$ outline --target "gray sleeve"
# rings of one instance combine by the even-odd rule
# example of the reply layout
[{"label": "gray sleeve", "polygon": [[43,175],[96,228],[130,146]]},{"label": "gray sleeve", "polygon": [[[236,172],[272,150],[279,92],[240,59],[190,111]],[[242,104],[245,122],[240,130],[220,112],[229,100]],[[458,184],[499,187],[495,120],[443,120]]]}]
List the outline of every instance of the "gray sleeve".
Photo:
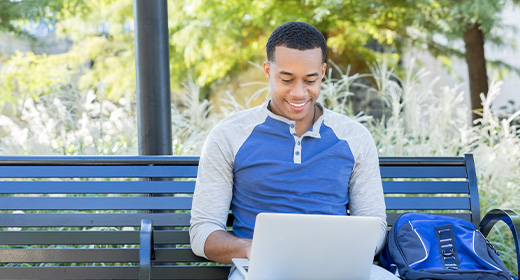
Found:
[{"label": "gray sleeve", "polygon": [[201,153],[196,184],[192,206],[190,226],[190,239],[193,252],[198,256],[205,257],[204,248],[205,242],[208,236],[213,232],[217,230],[226,230],[226,224],[228,217],[231,199],[232,199],[233,173],[233,153],[228,141],[226,141],[224,134],[220,133],[218,124],[210,133],[206,140]]},{"label": "gray sleeve", "polygon": [[204,248],[207,237],[216,230],[226,230],[226,225],[229,214],[233,188],[233,166],[236,153],[258,124],[264,122],[267,115],[266,103],[263,105],[231,115],[215,126],[209,134],[203,146],[200,158],[196,183],[192,206],[190,226],[190,239],[193,252],[199,256],[205,257]]},{"label": "gray sleeve", "polygon": [[349,207],[351,215],[366,216],[376,216],[381,218],[381,230],[376,252],[378,252],[384,247],[387,232],[386,211],[379,166],[379,160],[376,147],[373,138],[366,128],[361,130],[358,138],[357,136],[355,141],[362,141],[357,143],[353,143],[357,149],[355,160],[355,165],[350,179],[349,192]]}]

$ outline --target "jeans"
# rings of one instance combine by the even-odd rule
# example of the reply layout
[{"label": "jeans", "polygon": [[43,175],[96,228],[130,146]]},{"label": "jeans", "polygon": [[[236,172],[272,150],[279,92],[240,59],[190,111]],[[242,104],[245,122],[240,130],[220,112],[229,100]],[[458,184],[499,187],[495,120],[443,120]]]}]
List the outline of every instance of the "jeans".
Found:
[{"label": "jeans", "polygon": [[[381,267],[376,265],[372,265],[371,274],[371,280],[396,280],[400,279],[388,271]],[[232,266],[228,280],[245,280],[245,279],[240,272],[236,269],[234,265]],[[319,279],[322,280],[324,279]]]}]

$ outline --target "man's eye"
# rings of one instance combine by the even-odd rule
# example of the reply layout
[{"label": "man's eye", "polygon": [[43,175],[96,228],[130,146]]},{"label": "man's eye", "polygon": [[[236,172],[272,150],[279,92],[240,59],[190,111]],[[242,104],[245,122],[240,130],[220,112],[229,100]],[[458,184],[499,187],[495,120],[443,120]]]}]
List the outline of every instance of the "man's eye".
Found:
[{"label": "man's eye", "polygon": [[317,81],[315,80],[309,80],[307,81],[306,82],[306,83],[311,84],[315,83]]},{"label": "man's eye", "polygon": [[290,79],[289,80],[285,79],[282,79],[281,78],[282,82],[288,83],[293,81]]}]

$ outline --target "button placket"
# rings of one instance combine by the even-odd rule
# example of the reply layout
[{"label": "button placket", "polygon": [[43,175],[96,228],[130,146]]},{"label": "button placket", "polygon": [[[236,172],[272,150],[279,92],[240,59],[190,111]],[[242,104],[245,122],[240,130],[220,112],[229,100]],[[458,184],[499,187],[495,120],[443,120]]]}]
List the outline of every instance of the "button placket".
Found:
[{"label": "button placket", "polygon": [[300,164],[301,162],[301,139],[297,137],[295,137],[294,155],[294,163],[296,163]]},{"label": "button placket", "polygon": [[301,143],[302,139],[299,137],[297,135],[295,131],[295,125],[292,121],[290,124],[290,132],[293,136],[295,145],[294,144],[293,161],[294,163],[301,164]]}]

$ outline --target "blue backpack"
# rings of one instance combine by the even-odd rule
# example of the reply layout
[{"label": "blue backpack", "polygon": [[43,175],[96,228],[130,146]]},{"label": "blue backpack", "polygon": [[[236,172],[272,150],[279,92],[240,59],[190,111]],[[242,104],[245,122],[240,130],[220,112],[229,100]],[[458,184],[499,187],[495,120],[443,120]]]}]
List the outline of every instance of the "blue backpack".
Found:
[{"label": "blue backpack", "polygon": [[489,242],[472,223],[458,218],[412,212],[402,214],[394,224],[387,237],[387,243],[380,256],[379,264],[403,279],[448,279],[453,280],[462,279],[510,280],[517,279],[506,269],[497,252]]}]

